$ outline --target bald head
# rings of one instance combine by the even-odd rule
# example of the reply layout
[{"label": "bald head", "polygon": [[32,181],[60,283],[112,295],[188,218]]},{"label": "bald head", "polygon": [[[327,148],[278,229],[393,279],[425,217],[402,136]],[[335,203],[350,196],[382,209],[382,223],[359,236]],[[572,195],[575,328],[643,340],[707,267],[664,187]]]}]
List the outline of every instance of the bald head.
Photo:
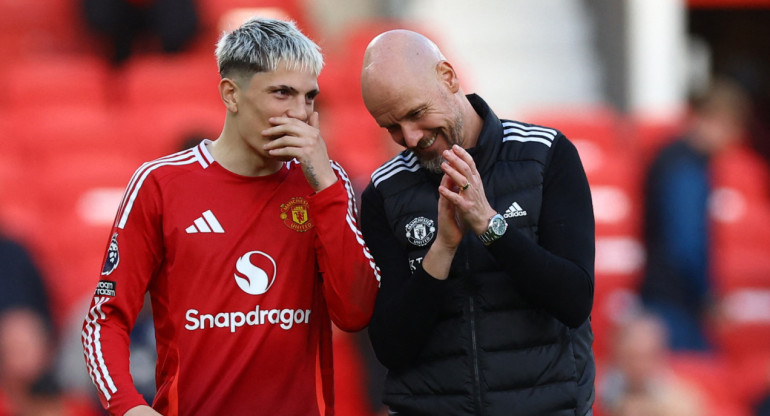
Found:
[{"label": "bald head", "polygon": [[367,47],[364,58],[363,69],[364,74],[386,70],[390,71],[398,69],[407,72],[417,73],[433,68],[441,61],[445,59],[437,45],[425,36],[415,32],[406,30],[391,30],[383,33],[374,38]]},{"label": "bald head", "polygon": [[361,81],[365,102],[371,90],[390,89],[396,86],[403,87],[411,87],[417,85],[431,85],[426,83],[431,81],[436,82],[437,66],[446,59],[435,43],[423,35],[412,31],[404,30],[391,30],[383,33],[374,38],[367,47],[364,58]]},{"label": "bald head", "polygon": [[406,30],[392,30],[380,34],[371,41],[365,52],[361,80],[362,98],[367,109],[379,126],[388,130],[395,142],[416,153],[424,167],[435,172],[441,172],[441,148],[447,149],[456,144],[471,147],[475,145],[483,122],[460,87],[458,78],[451,64],[446,60],[436,44],[421,34]]}]

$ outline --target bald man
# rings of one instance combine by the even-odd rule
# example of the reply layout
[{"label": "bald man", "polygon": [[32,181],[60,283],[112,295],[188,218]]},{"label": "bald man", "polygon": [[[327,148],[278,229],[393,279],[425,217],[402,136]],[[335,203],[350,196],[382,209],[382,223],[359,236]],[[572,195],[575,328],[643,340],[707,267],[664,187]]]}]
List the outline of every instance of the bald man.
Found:
[{"label": "bald man", "polygon": [[420,34],[399,29],[376,36],[366,50],[362,74],[362,95],[369,113],[405,150],[374,172],[362,198],[362,233],[381,270],[382,280],[369,333],[377,357],[388,370],[383,401],[394,415],[592,415],[595,369],[591,346],[593,337],[589,319],[593,299],[594,221],[589,185],[575,147],[561,132],[551,128],[498,118],[480,96],[463,94],[457,72],[433,42]]}]

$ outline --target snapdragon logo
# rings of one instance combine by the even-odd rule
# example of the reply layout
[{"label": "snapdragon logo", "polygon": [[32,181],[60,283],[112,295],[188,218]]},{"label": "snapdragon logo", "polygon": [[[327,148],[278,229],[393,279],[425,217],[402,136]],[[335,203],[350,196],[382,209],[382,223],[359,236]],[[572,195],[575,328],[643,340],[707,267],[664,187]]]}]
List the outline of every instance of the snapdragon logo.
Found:
[{"label": "snapdragon logo", "polygon": [[186,313],[186,323],[185,328],[191,331],[213,328],[228,328],[232,334],[239,328],[245,326],[253,326],[271,324],[273,325],[278,324],[282,329],[287,330],[291,329],[295,324],[308,324],[310,319],[311,310],[307,309],[271,309],[261,310],[258,304],[254,309],[246,313],[238,311],[234,312],[222,312],[214,314],[201,314],[197,309],[189,309]]},{"label": "snapdragon logo", "polygon": [[[228,328],[232,334],[243,326],[276,325],[285,330],[291,329],[294,325],[309,324],[311,309],[262,309],[257,304],[252,311],[243,311],[203,313],[193,308],[187,310],[185,316],[186,323],[185,328],[190,331],[217,328]],[[266,253],[259,251],[251,251],[237,259],[234,277],[238,287],[246,293],[252,295],[261,295],[268,291],[276,279],[277,269],[275,261]]]},{"label": "snapdragon logo", "polygon": [[236,282],[241,289],[245,292],[252,295],[259,295],[263,294],[269,290],[275,280],[277,270],[275,261],[266,253],[259,251],[252,251],[245,254],[238,259],[236,263],[236,269],[238,273],[234,274]]}]

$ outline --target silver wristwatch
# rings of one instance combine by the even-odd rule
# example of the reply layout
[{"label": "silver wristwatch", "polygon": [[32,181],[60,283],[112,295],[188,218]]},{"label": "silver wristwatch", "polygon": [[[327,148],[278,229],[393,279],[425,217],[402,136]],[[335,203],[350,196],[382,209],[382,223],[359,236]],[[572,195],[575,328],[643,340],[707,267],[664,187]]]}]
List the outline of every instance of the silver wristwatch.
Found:
[{"label": "silver wristwatch", "polygon": [[508,225],[505,219],[502,215],[498,213],[491,218],[489,222],[487,230],[483,233],[477,236],[484,245],[488,245],[500,238],[506,231]]}]

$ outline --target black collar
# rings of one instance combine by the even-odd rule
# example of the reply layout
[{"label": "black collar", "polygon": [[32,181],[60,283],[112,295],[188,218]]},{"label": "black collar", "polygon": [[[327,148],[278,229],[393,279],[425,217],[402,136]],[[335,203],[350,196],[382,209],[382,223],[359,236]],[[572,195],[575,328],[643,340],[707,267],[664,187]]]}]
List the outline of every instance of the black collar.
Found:
[{"label": "black collar", "polygon": [[476,164],[479,172],[484,173],[492,167],[502,144],[503,128],[500,120],[483,99],[475,94],[470,94],[466,96],[477,113],[483,120],[483,125],[476,144],[473,148],[468,149]]}]

